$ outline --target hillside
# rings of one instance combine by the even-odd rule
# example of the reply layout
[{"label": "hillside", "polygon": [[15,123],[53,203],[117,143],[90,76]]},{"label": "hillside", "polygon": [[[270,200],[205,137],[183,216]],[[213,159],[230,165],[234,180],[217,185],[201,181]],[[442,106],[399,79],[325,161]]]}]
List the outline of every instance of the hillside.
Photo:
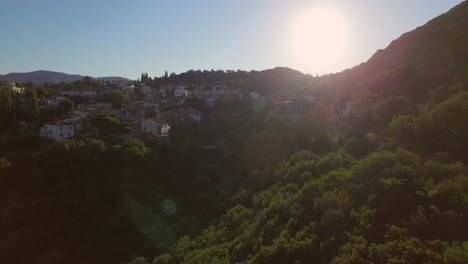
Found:
[{"label": "hillside", "polygon": [[[82,80],[85,76],[74,74],[70,74],[58,72],[39,70],[41,71],[36,71],[24,73],[11,73],[4,75],[0,75],[0,80],[4,80],[18,82],[28,82],[30,81],[34,83],[42,83],[46,82],[49,83],[70,82],[80,80]],[[131,80],[121,77],[99,77],[98,80],[111,81],[129,81]]]},{"label": "hillside", "polygon": [[[184,85],[188,87],[225,85],[237,88],[245,94],[255,89],[268,99],[253,99],[248,96],[223,100],[211,107],[192,104],[206,119],[199,123],[175,124],[170,130],[170,145],[160,145],[153,137],[128,135],[125,123],[112,116],[101,116],[90,121],[90,133],[55,142],[32,135],[18,135],[25,126],[17,120],[37,122],[36,116],[52,114],[35,108],[36,94],[29,88],[22,99],[6,84],[0,89],[0,234],[0,259],[7,263],[120,263],[143,264],[259,263],[404,264],[468,264],[468,113],[467,28],[468,4],[465,2],[411,32],[406,33],[361,65],[337,74],[315,77],[282,67],[261,71],[195,71],[144,80],[142,84],[156,88],[165,85]],[[303,95],[314,95],[315,99],[307,104],[297,98]],[[289,99],[282,102],[270,100],[270,95],[280,95]],[[213,149],[211,142],[221,143]]]},{"label": "hillside", "polygon": [[448,12],[437,17],[425,24],[391,42],[389,46],[384,49],[378,51],[366,62],[337,74],[321,77],[318,86],[322,88],[331,87],[340,87],[347,92],[345,97],[357,89],[362,89],[384,94],[406,94],[419,103],[427,98],[425,94],[431,89],[441,85],[450,85],[454,83],[468,82],[468,65],[465,60],[468,56],[468,2],[465,1],[453,8]]},{"label": "hillside", "polygon": [[[386,48],[375,53],[367,62],[341,73],[311,79],[309,91],[317,96],[317,104],[310,113],[286,115],[266,110],[265,118],[258,120],[245,145],[249,158],[260,165],[251,170],[242,180],[244,184],[233,198],[233,206],[196,237],[184,236],[167,253],[153,259],[137,258],[131,263],[330,263],[334,264],[375,263],[420,263],[457,264],[468,263],[468,229],[463,223],[468,222],[468,84],[468,30],[468,3],[465,2],[411,32],[405,33]],[[267,162],[281,156],[294,147],[301,149],[279,162]],[[342,115],[338,110],[350,102],[349,115]],[[270,75],[268,81],[275,80]]]}]

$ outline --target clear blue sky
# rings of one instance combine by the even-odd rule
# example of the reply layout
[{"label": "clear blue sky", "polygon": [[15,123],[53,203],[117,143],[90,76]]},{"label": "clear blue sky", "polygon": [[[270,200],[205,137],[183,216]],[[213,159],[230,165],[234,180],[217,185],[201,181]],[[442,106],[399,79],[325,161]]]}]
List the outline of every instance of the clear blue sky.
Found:
[{"label": "clear blue sky", "polygon": [[318,65],[308,68],[301,68],[291,60],[289,34],[291,22],[301,11],[314,5],[332,5],[339,9],[350,28],[349,51],[346,57],[326,72],[337,72],[365,61],[378,49],[386,47],[392,40],[450,9],[462,0],[395,0],[391,1],[375,0],[287,0],[169,0],[163,1],[146,0],[0,0],[0,74],[38,70],[42,69],[93,76],[120,76],[137,79],[143,71],[152,76],[161,76],[165,70],[178,73],[191,69],[228,69],[259,70],[281,66],[286,66],[314,74],[323,71]]}]

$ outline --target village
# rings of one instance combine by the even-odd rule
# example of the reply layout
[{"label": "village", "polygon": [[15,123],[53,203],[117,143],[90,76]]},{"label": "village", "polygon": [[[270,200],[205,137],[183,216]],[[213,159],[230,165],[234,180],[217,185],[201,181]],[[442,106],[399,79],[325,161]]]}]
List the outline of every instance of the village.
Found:
[{"label": "village", "polygon": [[[109,86],[90,89],[68,88],[55,90],[46,96],[38,96],[38,104],[41,112],[56,111],[60,108],[59,115],[49,117],[49,121],[40,123],[39,135],[50,140],[63,140],[82,135],[99,136],[99,128],[92,125],[98,117],[108,116],[118,120],[125,126],[125,133],[121,133],[125,139],[131,139],[137,137],[155,137],[160,144],[170,144],[171,127],[181,127],[194,124],[201,124],[211,116],[205,115],[218,104],[231,100],[248,100],[256,104],[277,106],[281,106],[291,112],[301,112],[310,110],[315,98],[311,96],[299,98],[290,98],[283,96],[271,96],[267,98],[258,92],[254,91],[244,92],[240,89],[226,87],[226,85],[212,85],[201,87],[196,87],[184,85],[166,85],[156,88],[137,82],[124,82],[118,81]],[[118,105],[109,98],[118,95],[125,97]],[[24,88],[20,88],[13,83],[13,87],[18,94],[24,92]],[[69,107],[62,107],[68,103]]]},{"label": "village", "polygon": [[[237,89],[231,89],[221,85],[204,88],[189,89],[183,85],[169,85],[159,88],[153,88],[149,86],[124,82],[117,82],[111,87],[101,88],[97,90],[62,90],[58,96],[39,98],[39,108],[43,111],[55,109],[65,102],[71,102],[71,106],[62,119],[55,119],[42,125],[40,129],[40,136],[53,140],[67,139],[83,133],[96,130],[91,124],[98,116],[112,116],[126,125],[127,130],[126,137],[132,137],[145,135],[157,137],[159,143],[170,143],[170,127],[203,122],[205,118],[203,112],[186,102],[191,98],[197,100],[199,106],[206,108],[214,107],[219,100],[241,99],[245,96]],[[111,102],[102,102],[99,98],[114,95],[121,92],[126,98],[122,104],[117,106]],[[72,101],[78,98],[85,102],[76,104]],[[250,97],[255,98],[259,97],[258,93],[253,92]]]}]

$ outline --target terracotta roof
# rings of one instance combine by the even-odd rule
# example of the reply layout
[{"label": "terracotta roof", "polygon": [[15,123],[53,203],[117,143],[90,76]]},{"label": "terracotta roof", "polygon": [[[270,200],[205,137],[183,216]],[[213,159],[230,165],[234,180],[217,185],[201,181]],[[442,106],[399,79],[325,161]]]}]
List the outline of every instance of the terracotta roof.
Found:
[{"label": "terracotta roof", "polygon": [[69,125],[70,124],[66,124],[63,120],[58,120],[60,121],[54,121],[46,123],[46,125],[59,126]]},{"label": "terracotta roof", "polygon": [[167,122],[161,119],[157,118],[150,118],[151,120],[161,125],[169,124]]}]

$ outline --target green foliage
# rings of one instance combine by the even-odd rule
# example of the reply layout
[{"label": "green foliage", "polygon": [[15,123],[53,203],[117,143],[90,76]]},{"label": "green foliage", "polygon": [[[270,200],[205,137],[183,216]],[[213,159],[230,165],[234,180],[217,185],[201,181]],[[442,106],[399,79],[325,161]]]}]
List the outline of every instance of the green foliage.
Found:
[{"label": "green foliage", "polygon": [[148,150],[143,142],[136,140],[134,140],[122,146],[121,150],[123,150],[129,158],[141,158],[150,150]]},{"label": "green foliage", "polygon": [[117,131],[119,127],[120,123],[120,120],[115,117],[107,115],[101,115],[97,117],[96,117],[93,123],[96,128],[98,128],[100,134],[107,135],[109,134]]},{"label": "green foliage", "polygon": [[391,96],[380,101],[376,107],[374,115],[376,122],[381,124],[385,126],[391,121],[394,116],[404,115],[410,112],[409,100],[405,97],[401,96]]},{"label": "green foliage", "polygon": [[[257,102],[242,98],[220,100],[215,107],[203,110],[211,120],[201,125],[173,128],[170,146],[158,146],[155,142],[123,139],[117,135],[122,128],[119,120],[111,116],[99,116],[93,124],[100,139],[69,140],[53,143],[31,137],[19,138],[10,133],[0,132],[0,260],[9,263],[118,263],[138,255],[131,263],[377,263],[468,263],[468,151],[468,104],[466,63],[463,59],[468,57],[465,40],[467,3],[445,15],[392,43],[386,50],[378,52],[366,63],[341,73],[315,78],[289,69],[279,68],[260,72],[230,71],[190,71],[151,79],[146,72],[140,77],[144,83],[153,87],[183,84],[191,87],[224,85],[244,92],[257,91],[264,97]],[[37,121],[37,97],[46,95],[45,90],[28,88],[24,95],[18,96],[3,81],[0,85],[0,130],[7,131],[24,120]],[[289,99],[309,95],[316,97],[310,112],[290,113],[270,102],[269,97]],[[99,89],[104,85],[90,77],[70,84],[43,85],[49,94],[57,93],[58,89]],[[111,96],[102,94],[96,100],[110,102],[117,110],[128,102],[128,95],[120,90]],[[200,98],[189,97],[186,104],[196,108],[203,107]],[[350,116],[341,116],[339,110],[350,103]],[[138,88],[135,95],[140,98],[144,95]]]},{"label": "green foliage", "polygon": [[199,109],[204,105],[204,98],[200,96],[191,96],[187,98],[186,97],[185,102],[186,104],[194,108]]},{"label": "green foliage", "polygon": [[468,261],[468,247],[466,242],[462,245],[454,245],[445,249],[444,252],[444,261],[445,263],[458,264],[467,263]]},{"label": "green foliage", "polygon": [[463,93],[460,93],[453,96],[444,101],[432,110],[430,114],[432,123],[434,128],[437,129],[441,136],[441,140],[446,144],[448,149],[459,152],[460,143],[465,149],[468,145],[468,92]]},{"label": "green foliage", "polygon": [[112,95],[112,100],[111,102],[113,107],[117,109],[120,109],[123,105],[128,103],[129,101],[129,97],[127,93],[123,91],[118,91]]},{"label": "green foliage", "polygon": [[372,149],[373,146],[367,137],[361,136],[362,137],[357,137],[351,136],[353,137],[348,138],[345,143],[343,147],[344,150],[349,153],[356,157],[362,157],[369,153]]},{"label": "green foliage", "polygon": [[[294,154],[286,161],[280,163],[273,174],[283,183],[274,184],[265,190],[253,196],[251,208],[238,204],[219,219],[218,224],[207,229],[194,240],[182,239],[175,253],[170,258],[183,263],[192,263],[216,261],[255,263],[283,263],[287,261],[313,261],[336,263],[452,263],[443,261],[449,258],[465,260],[460,247],[453,249],[448,242],[440,242],[413,237],[414,233],[421,234],[421,228],[427,227],[426,232],[433,232],[430,223],[436,224],[438,217],[421,218],[427,213],[424,205],[434,203],[439,210],[455,210],[461,214],[468,206],[452,204],[441,205],[442,201],[461,201],[460,198],[446,198],[439,200],[419,194],[428,193],[428,182],[421,181],[421,177],[427,179],[437,191],[438,195],[451,193],[456,196],[466,192],[464,180],[456,184],[447,182],[447,176],[451,174],[455,182],[468,177],[466,167],[460,163],[446,164],[429,160],[422,164],[420,155],[402,149],[376,152],[357,162],[346,153],[331,153],[321,158],[307,151],[302,151]],[[460,226],[461,220],[452,219],[457,225],[452,229],[467,231],[465,227]],[[443,237],[449,241],[463,237],[454,233],[449,233],[453,235]],[[445,187],[435,184],[434,178],[443,177]],[[309,175],[304,178],[300,176],[309,170]],[[416,172],[423,174],[418,176]]]}]

